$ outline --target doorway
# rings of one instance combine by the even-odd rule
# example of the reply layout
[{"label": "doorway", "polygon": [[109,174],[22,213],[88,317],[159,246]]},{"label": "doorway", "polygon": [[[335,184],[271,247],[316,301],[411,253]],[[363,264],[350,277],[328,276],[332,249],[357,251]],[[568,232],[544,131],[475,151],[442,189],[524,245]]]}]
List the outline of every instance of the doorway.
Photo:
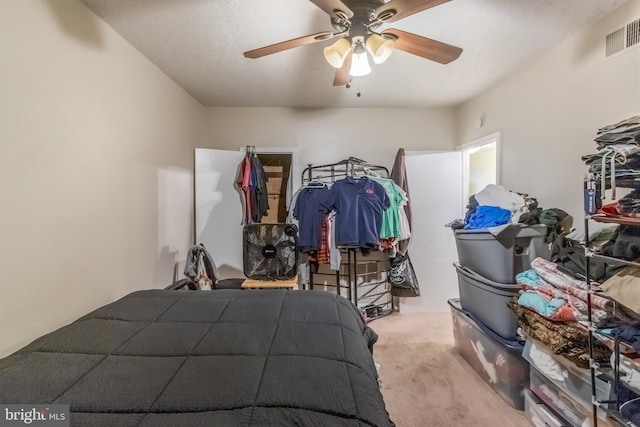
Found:
[{"label": "doorway", "polygon": [[476,194],[490,184],[500,184],[500,156],[501,132],[497,132],[485,137],[469,142],[457,148],[462,152],[462,175],[463,179],[462,196],[463,207],[467,205],[470,196]]},{"label": "doorway", "polygon": [[[411,188],[411,206],[413,218],[421,219],[412,223],[412,238],[409,250],[423,295],[417,298],[399,298],[400,310],[406,312],[445,312],[449,310],[447,299],[458,297],[457,274],[453,264],[458,259],[455,239],[450,228],[443,226],[455,220],[463,218],[470,195],[475,194],[487,185],[500,183],[500,136],[499,132],[457,147],[457,151],[445,152],[406,152],[406,169]],[[416,186],[412,183],[421,183],[420,192],[416,191]]]},{"label": "doorway", "polygon": [[282,223],[286,222],[288,205],[287,201],[288,193],[288,188],[291,170],[292,157],[292,153],[262,153],[258,152],[257,155],[263,167],[267,180],[267,194],[269,202],[269,208],[266,215],[261,220],[262,223]]}]

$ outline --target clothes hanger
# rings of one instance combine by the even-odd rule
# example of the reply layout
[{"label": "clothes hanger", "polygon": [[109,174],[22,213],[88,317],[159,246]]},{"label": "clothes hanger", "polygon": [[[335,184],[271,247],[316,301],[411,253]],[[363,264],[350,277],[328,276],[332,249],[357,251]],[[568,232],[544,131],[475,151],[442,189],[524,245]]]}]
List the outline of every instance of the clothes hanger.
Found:
[{"label": "clothes hanger", "polygon": [[363,169],[364,173],[366,176],[370,176],[378,178],[384,178],[383,176],[378,173],[375,172],[368,167],[364,165]]},{"label": "clothes hanger", "polygon": [[305,187],[310,188],[321,188],[327,185],[323,182],[315,180],[312,180],[305,184]]}]

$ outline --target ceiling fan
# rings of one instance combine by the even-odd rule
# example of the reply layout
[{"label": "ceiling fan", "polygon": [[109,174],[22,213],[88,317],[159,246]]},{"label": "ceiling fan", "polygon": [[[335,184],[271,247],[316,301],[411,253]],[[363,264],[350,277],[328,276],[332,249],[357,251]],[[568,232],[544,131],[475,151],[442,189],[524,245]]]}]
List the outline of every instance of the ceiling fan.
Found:
[{"label": "ceiling fan", "polygon": [[377,30],[383,24],[397,21],[403,18],[447,2],[451,0],[309,0],[331,16],[331,23],[335,31],[324,31],[270,45],[243,53],[246,58],[258,58],[300,46],[326,41],[338,37],[336,42],[324,48],[325,59],[335,68],[334,86],[349,85],[352,76],[363,76],[371,71],[366,52],[370,53],[374,63],[379,64],[385,61],[395,49],[419,56],[445,65],[461,56],[462,49],[442,42],[397,29]]}]

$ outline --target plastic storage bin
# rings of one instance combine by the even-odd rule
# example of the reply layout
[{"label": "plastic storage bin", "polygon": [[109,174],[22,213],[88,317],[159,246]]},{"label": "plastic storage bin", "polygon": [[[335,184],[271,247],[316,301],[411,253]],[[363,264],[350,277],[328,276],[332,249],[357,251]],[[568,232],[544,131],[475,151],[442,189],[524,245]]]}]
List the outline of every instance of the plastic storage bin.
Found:
[{"label": "plastic storage bin", "polygon": [[514,283],[517,274],[530,268],[531,261],[537,257],[548,258],[548,248],[544,241],[547,229],[545,225],[534,225],[519,227],[509,227],[502,236],[496,237],[485,229],[469,230],[454,230],[459,263],[471,269],[489,280],[500,283]]},{"label": "plastic storage bin", "polygon": [[449,303],[452,317],[455,346],[461,355],[484,381],[508,404],[515,409],[524,410],[524,391],[529,387],[529,365],[522,357],[523,343],[505,340],[477,322],[467,313],[463,310],[458,299],[449,299]]},{"label": "plastic storage bin", "polygon": [[[586,402],[579,402],[566,391],[560,388],[542,374],[533,366],[531,366],[530,377],[530,390],[549,408],[554,411],[562,418],[568,422],[572,427],[581,427],[585,425],[591,425],[592,413],[592,405],[585,405]],[[598,414],[599,419],[598,425],[602,427],[614,427],[607,419],[605,412],[599,409]]]},{"label": "plastic storage bin", "polygon": [[[591,388],[591,378],[589,370],[580,368],[576,366],[571,362],[553,354],[542,344],[534,340],[527,339],[523,352],[523,356],[548,384],[552,384],[559,390],[564,392],[584,407],[588,409],[592,409]],[[599,399],[607,399],[610,397],[611,387],[609,383],[597,378],[595,382],[596,390],[596,394]]]},{"label": "plastic storage bin", "polygon": [[640,423],[640,398],[636,398],[631,400],[624,403],[620,406],[620,412],[622,416],[632,421],[636,425]]},{"label": "plastic storage bin", "polygon": [[507,302],[514,296],[518,295],[520,287],[516,284],[508,284],[496,283],[457,263],[453,263],[458,275],[459,296],[462,308],[470,313],[478,320],[502,338],[509,340],[515,340],[517,336],[518,319],[515,313],[507,306]]},{"label": "plastic storage bin", "polygon": [[525,394],[525,415],[526,417],[534,427],[572,427],[572,425],[566,423],[550,411],[531,391],[527,390]]}]

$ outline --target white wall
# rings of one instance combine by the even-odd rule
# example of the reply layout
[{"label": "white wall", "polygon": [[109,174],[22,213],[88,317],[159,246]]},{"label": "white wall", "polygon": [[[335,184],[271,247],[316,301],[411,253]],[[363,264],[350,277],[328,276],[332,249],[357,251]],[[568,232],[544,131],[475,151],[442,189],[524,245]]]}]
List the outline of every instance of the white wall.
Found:
[{"label": "white wall", "polygon": [[[582,155],[595,152],[594,138],[598,128],[635,115],[640,114],[640,48],[634,48],[618,56],[605,59],[605,35],[640,17],[640,0],[630,0],[627,4],[526,64],[519,70],[481,95],[459,107],[457,111],[458,137],[462,143],[502,130],[502,183],[512,190],[527,193],[537,198],[543,208],[560,208],[574,216],[574,224],[581,228],[583,215],[582,200],[582,178],[587,169],[581,159]],[[485,125],[476,130],[476,124],[482,116]]]},{"label": "white wall", "polygon": [[326,109],[248,108],[231,108],[218,107],[206,109],[205,127],[200,142],[202,148],[214,148],[235,150],[246,145],[269,147],[297,147],[301,168],[305,167],[307,163],[321,164],[335,162],[352,156],[391,168],[398,148],[402,147],[408,150],[452,150],[456,145],[453,109],[378,108]]},{"label": "white wall", "polygon": [[135,289],[166,286],[171,280],[175,257],[184,255],[191,238],[193,149],[202,112],[199,104],[77,0],[1,0],[0,9],[0,171],[0,356],[10,353],[31,340]]}]

